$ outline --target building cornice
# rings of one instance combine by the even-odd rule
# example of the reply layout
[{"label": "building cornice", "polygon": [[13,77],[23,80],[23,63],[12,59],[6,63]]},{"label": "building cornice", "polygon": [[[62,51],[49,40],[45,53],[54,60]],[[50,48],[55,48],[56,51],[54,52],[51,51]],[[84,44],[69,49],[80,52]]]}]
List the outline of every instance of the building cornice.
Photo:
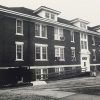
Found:
[{"label": "building cornice", "polygon": [[95,31],[91,31],[84,29],[83,29],[70,25],[62,23],[55,21],[47,19],[34,16],[22,13],[11,10],[6,9],[4,8],[0,8],[0,11],[3,12],[16,15],[22,17],[30,18],[31,19],[39,21],[44,22],[55,25],[66,28],[73,29],[78,31],[85,32],[89,34],[91,34],[100,35],[100,33],[94,32]]}]

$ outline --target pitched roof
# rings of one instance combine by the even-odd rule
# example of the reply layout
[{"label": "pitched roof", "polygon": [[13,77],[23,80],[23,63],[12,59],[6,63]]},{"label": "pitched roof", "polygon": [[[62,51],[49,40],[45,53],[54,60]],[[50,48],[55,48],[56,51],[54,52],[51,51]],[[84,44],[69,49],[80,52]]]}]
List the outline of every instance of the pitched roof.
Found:
[{"label": "pitched roof", "polygon": [[35,16],[39,16],[38,15],[34,13],[33,14],[34,10],[23,7],[9,7],[8,9],[22,13],[31,15]]},{"label": "pitched roof", "polygon": [[69,21],[71,20],[68,20],[58,17],[58,21],[57,19],[58,22],[70,25],[71,25],[75,26]]}]

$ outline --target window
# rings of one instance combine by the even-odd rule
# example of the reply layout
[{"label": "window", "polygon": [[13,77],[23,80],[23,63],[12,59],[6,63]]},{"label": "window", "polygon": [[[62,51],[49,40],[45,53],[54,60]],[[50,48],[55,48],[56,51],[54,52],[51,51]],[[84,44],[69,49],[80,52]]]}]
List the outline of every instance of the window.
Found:
[{"label": "window", "polygon": [[87,38],[87,34],[83,33],[81,33],[81,49],[88,49],[87,46],[88,48]]},{"label": "window", "polygon": [[74,31],[71,31],[71,42],[74,42]]},{"label": "window", "polygon": [[55,20],[55,14],[49,12],[45,12],[45,18],[46,18],[50,19]]},{"label": "window", "polygon": [[23,35],[23,21],[21,20],[16,20],[16,35]]},{"label": "window", "polygon": [[51,19],[55,20],[53,19],[55,19],[55,15],[53,14],[51,14]]},{"label": "window", "polygon": [[85,28],[86,30],[86,24],[81,22],[80,25],[81,28]]},{"label": "window", "polygon": [[92,45],[95,45],[95,40],[93,35],[92,38]]},{"label": "window", "polygon": [[46,25],[36,23],[35,26],[35,37],[43,38],[47,38],[47,29]]},{"label": "window", "polygon": [[35,70],[36,74],[36,80],[44,80],[48,78],[48,69],[37,69]]},{"label": "window", "polygon": [[50,18],[50,13],[46,12],[45,15],[46,18]]},{"label": "window", "polygon": [[23,44],[25,43],[21,42],[16,42],[16,61],[22,61],[23,59]]},{"label": "window", "polygon": [[65,72],[64,71],[64,67],[59,67],[61,68],[55,68],[55,73]]},{"label": "window", "polygon": [[71,61],[76,61],[75,52],[75,47],[71,47]]},{"label": "window", "polygon": [[55,56],[56,60],[64,60],[64,47],[62,46],[55,46]]},{"label": "window", "polygon": [[36,61],[40,60],[38,61],[43,61],[47,60],[47,45],[41,44],[35,44],[35,57]]},{"label": "window", "polygon": [[54,33],[55,37],[54,35],[55,40],[60,40],[64,41],[63,30],[63,28],[55,27],[54,29]]},{"label": "window", "polygon": [[96,61],[96,53],[94,48],[92,51],[93,62],[94,61]]}]

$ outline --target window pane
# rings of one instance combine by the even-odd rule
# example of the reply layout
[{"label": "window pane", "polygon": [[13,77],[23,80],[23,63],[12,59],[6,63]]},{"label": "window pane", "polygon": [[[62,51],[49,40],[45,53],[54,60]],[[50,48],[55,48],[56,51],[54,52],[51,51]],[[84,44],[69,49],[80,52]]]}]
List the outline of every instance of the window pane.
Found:
[{"label": "window pane", "polygon": [[83,33],[81,33],[81,37],[83,40]]},{"label": "window pane", "polygon": [[40,47],[36,47],[36,59],[40,59]]},{"label": "window pane", "polygon": [[42,37],[46,37],[46,33],[47,31],[46,30],[46,26],[42,25]]},{"label": "window pane", "polygon": [[81,49],[84,49],[83,41],[81,41]]},{"label": "window pane", "polygon": [[87,42],[85,40],[84,44],[84,48],[87,49]]},{"label": "window pane", "polygon": [[84,39],[86,39],[86,34],[84,34]]},{"label": "window pane", "polygon": [[43,74],[47,74],[47,69],[43,69]]},{"label": "window pane", "polygon": [[64,59],[64,48],[60,48],[60,59]]},{"label": "window pane", "polygon": [[46,12],[45,15],[46,18],[49,18],[50,16],[48,12]]},{"label": "window pane", "polygon": [[22,28],[21,27],[17,27],[17,33],[22,33]]},{"label": "window pane", "polygon": [[41,69],[36,69],[36,73],[37,75],[41,75]]},{"label": "window pane", "polygon": [[42,59],[47,59],[46,51],[46,47],[42,47]]},{"label": "window pane", "polygon": [[51,19],[55,19],[55,15],[53,14],[51,14]]},{"label": "window pane", "polygon": [[60,70],[60,72],[63,72],[64,71],[64,67],[61,67]]},{"label": "window pane", "polygon": [[59,48],[55,48],[55,57],[59,57]]},{"label": "window pane", "polygon": [[18,20],[17,21],[17,33],[22,33],[22,21]]},{"label": "window pane", "polygon": [[61,28],[59,28],[59,35],[63,37],[63,29]]},{"label": "window pane", "polygon": [[58,73],[59,73],[59,68],[55,68],[55,72]]},{"label": "window pane", "polygon": [[22,26],[22,21],[18,20],[17,21],[17,26]]},{"label": "window pane", "polygon": [[22,45],[17,45],[17,59],[22,59]]},{"label": "window pane", "polygon": [[40,25],[39,24],[35,24],[35,36],[40,36]]},{"label": "window pane", "polygon": [[74,41],[74,33],[75,32],[71,31],[71,41],[75,42]]}]

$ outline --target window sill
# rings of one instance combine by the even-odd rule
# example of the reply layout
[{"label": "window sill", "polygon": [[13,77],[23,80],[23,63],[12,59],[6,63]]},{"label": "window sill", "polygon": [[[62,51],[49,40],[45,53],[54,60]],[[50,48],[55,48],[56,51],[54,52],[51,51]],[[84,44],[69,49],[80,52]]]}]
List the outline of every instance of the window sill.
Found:
[{"label": "window sill", "polygon": [[54,60],[59,62],[60,61],[65,61],[65,59],[60,59],[58,60]]},{"label": "window sill", "polygon": [[71,41],[71,43],[75,43],[75,41]]},{"label": "window sill", "polygon": [[95,46],[95,44],[92,44],[92,46]]},{"label": "window sill", "polygon": [[22,33],[16,33],[16,35],[24,36],[23,35]]},{"label": "window sill", "polygon": [[49,60],[37,59],[34,61],[47,61]]},{"label": "window sill", "polygon": [[47,39],[49,38],[45,37],[35,36],[37,38]]},{"label": "window sill", "polygon": [[25,61],[22,59],[17,59],[14,61]]},{"label": "window sill", "polygon": [[64,40],[58,39],[54,39],[54,40],[61,41],[66,41]]}]

